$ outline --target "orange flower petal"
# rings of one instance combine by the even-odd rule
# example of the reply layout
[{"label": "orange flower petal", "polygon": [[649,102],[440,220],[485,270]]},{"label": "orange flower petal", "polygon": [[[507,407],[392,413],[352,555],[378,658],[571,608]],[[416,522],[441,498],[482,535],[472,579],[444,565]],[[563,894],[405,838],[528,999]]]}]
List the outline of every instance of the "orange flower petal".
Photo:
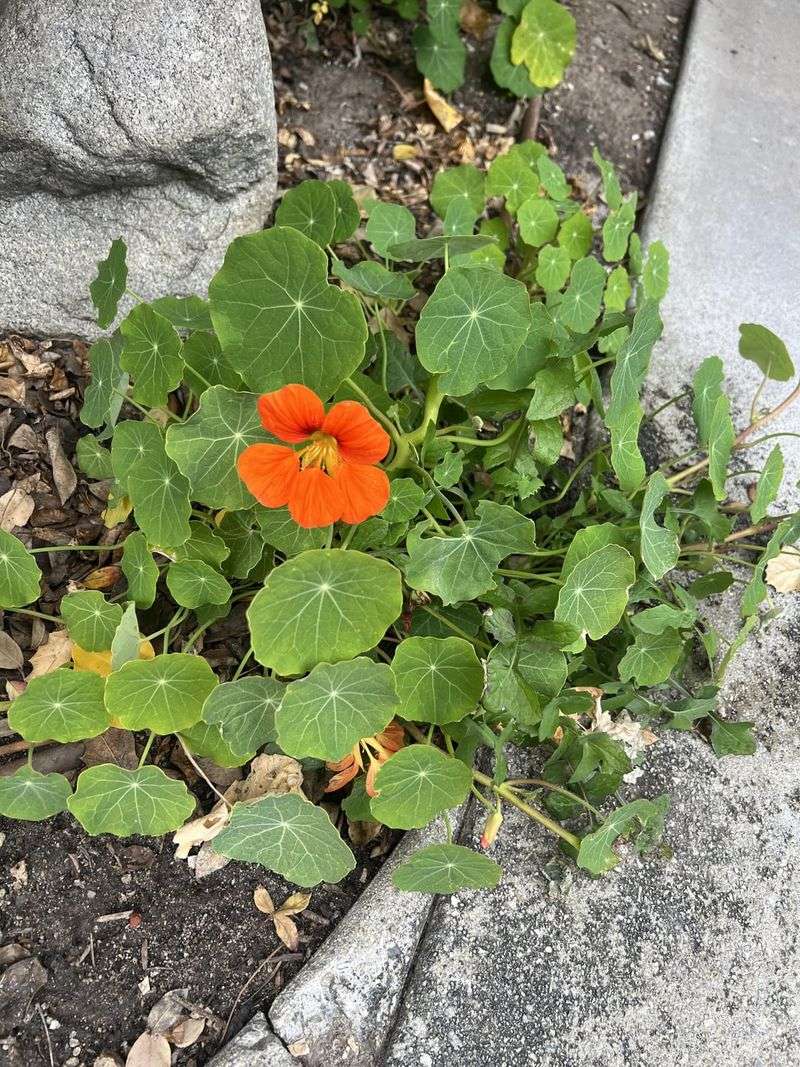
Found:
[{"label": "orange flower petal", "polygon": [[365,789],[368,796],[373,797],[378,795],[379,791],[375,789],[375,779],[378,771],[381,765],[377,760],[371,759],[369,768],[368,768],[365,781]]},{"label": "orange flower petal", "polygon": [[317,528],[327,526],[340,518],[342,510],[342,496],[333,479],[318,467],[308,467],[301,470],[297,477],[293,480],[288,501],[289,510],[294,521],[304,528]]},{"label": "orange flower petal", "polygon": [[390,446],[390,437],[363,405],[355,401],[345,400],[334,405],[329,411],[322,424],[322,431],[334,437],[337,441],[342,458],[353,463],[370,464],[380,462],[386,455]]},{"label": "orange flower petal", "polygon": [[300,443],[321,427],[324,419],[324,408],[321,400],[313,391],[301,384],[289,384],[275,391],[262,395],[258,402],[258,409],[262,424],[265,429],[281,440],[290,443]]},{"label": "orange flower petal", "polygon": [[345,462],[338,467],[332,477],[340,499],[340,519],[349,524],[357,524],[382,511],[388,502],[390,494],[390,484],[387,476],[383,470],[376,467],[358,463]]},{"label": "orange flower petal", "polygon": [[270,444],[255,444],[247,447],[238,457],[237,466],[239,474],[248,489],[259,502],[268,507],[281,507],[288,503],[292,484],[299,474],[299,456],[291,449],[284,446]]},{"label": "orange flower petal", "polygon": [[351,765],[333,775],[324,788],[324,792],[333,792],[340,789],[354,779],[359,772],[359,769],[354,762]]}]

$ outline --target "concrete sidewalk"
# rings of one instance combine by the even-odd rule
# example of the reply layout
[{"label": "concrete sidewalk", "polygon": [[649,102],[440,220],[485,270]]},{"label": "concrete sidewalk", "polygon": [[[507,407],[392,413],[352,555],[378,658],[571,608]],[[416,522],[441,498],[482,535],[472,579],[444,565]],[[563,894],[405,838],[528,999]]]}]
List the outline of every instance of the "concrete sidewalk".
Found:
[{"label": "concrete sidewalk", "polygon": [[[552,880],[553,845],[525,821],[510,816],[494,852],[506,874],[495,893],[462,893],[439,902],[426,929],[383,1060],[388,1067],[512,1067],[550,1065],[554,1067],[710,1067],[726,1061],[739,1067],[763,1067],[800,1061],[800,701],[797,682],[800,612],[789,597],[778,598],[785,615],[746,647],[729,671],[723,698],[732,715],[757,721],[760,746],[755,757],[717,760],[707,746],[687,735],[667,737],[654,746],[638,788],[643,796],[669,791],[673,800],[667,835],[676,855],[672,862],[632,860],[596,883],[574,870],[564,884]],[[671,253],[673,281],[663,311],[667,334],[655,356],[651,378],[654,403],[680,391],[702,358],[717,353],[725,360],[736,419],[746,416],[760,373],[736,355],[739,322],[763,322],[785,340],[796,361],[800,356],[800,319],[796,302],[800,269],[800,205],[794,187],[800,155],[800,80],[795,59],[800,36],[800,4],[785,0],[698,0],[648,217],[646,238],[661,238]],[[672,409],[658,423],[679,452],[689,420]],[[800,440],[782,441],[789,483],[800,475]],[[461,840],[476,843],[475,814],[468,813]],[[736,608],[722,609],[718,624],[732,632]],[[798,413],[791,411],[781,428],[798,427]],[[780,385],[766,394],[766,403],[789,391]]]}]

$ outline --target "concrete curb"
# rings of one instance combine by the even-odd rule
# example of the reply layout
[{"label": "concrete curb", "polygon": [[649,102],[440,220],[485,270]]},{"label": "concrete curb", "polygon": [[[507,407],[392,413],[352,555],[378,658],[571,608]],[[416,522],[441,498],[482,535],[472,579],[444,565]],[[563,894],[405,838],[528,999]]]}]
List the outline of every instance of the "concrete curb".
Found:
[{"label": "concrete curb", "polygon": [[[295,979],[278,995],[268,1014],[273,1027],[285,1044],[307,1046],[301,1062],[308,1067],[327,1067],[336,1062],[346,1062],[349,1067],[373,1067],[389,1034],[412,962],[436,898],[424,894],[402,893],[393,887],[391,879],[396,868],[419,847],[445,839],[443,823],[438,819],[429,829],[408,832],[358,901]],[[452,817],[454,834],[458,834],[465,813],[462,808]]]}]

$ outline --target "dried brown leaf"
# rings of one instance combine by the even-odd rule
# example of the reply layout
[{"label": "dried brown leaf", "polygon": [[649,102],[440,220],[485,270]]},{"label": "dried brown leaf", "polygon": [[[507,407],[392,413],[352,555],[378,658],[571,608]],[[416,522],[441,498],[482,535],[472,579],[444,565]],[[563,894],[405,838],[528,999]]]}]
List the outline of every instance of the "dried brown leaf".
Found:
[{"label": "dried brown leaf", "polygon": [[258,756],[252,761],[249,774],[244,780],[233,783],[226,795],[230,802],[245,802],[255,800],[265,796],[283,795],[290,792],[300,793],[303,775],[302,767],[298,761],[288,756],[263,754]]},{"label": "dried brown leaf", "polygon": [[420,150],[417,146],[410,144],[395,144],[392,150],[393,158],[398,161],[406,161],[418,158],[420,154]]},{"label": "dried brown leaf", "polygon": [[299,935],[297,927],[293,920],[284,914],[277,912],[272,917],[276,933],[280,940],[292,951],[296,951],[299,945]]},{"label": "dried brown leaf", "polygon": [[205,841],[201,846],[196,857],[194,872],[197,880],[202,879],[222,869],[231,862],[230,858],[215,852],[211,843]]},{"label": "dried brown leaf", "polygon": [[483,39],[492,21],[490,13],[474,0],[462,0],[459,16],[459,20],[462,30],[479,40]]},{"label": "dried brown leaf", "polygon": [[33,513],[35,506],[33,497],[18,483],[0,497],[0,529],[9,532],[25,526]]},{"label": "dried brown leaf", "polygon": [[23,664],[23,654],[21,649],[17,642],[9,635],[0,630],[0,669],[9,670],[20,669]]},{"label": "dried brown leaf", "polygon": [[796,549],[783,549],[776,557],[768,562],[766,568],[766,581],[779,592],[795,592],[800,591],[800,550]]},{"label": "dried brown leaf", "polygon": [[31,670],[27,680],[49,673],[68,663],[72,657],[72,644],[66,630],[55,630],[50,633],[45,641],[37,650],[31,658]]},{"label": "dried brown leaf", "polygon": [[201,1035],[206,1025],[205,1018],[184,1017],[163,1035],[177,1048],[185,1048],[193,1044]]},{"label": "dried brown leaf", "polygon": [[77,486],[77,476],[64,451],[58,428],[54,427],[47,431],[45,436],[48,447],[51,462],[53,478],[61,503],[64,504],[71,497]]},{"label": "dried brown leaf", "polygon": [[170,1067],[171,1059],[170,1045],[163,1035],[145,1032],[135,1041],[129,1052],[125,1062],[125,1067]]},{"label": "dried brown leaf", "polygon": [[129,770],[136,769],[138,762],[133,734],[129,731],[112,727],[103,733],[86,741],[83,760],[86,767],[111,763]]},{"label": "dried brown leaf", "polygon": [[299,914],[308,908],[311,900],[311,893],[297,892],[289,895],[277,911],[279,914],[290,915]]},{"label": "dried brown leaf", "polygon": [[25,385],[23,381],[19,381],[10,377],[0,377],[0,395],[8,398],[22,405],[25,399]]},{"label": "dried brown leaf", "polygon": [[212,840],[221,832],[229,820],[230,810],[220,802],[209,814],[191,820],[178,829],[173,836],[173,843],[178,846],[175,855],[177,859],[187,859],[193,847],[203,844]]},{"label": "dried brown leaf", "polygon": [[430,109],[444,130],[449,133],[463,121],[463,115],[436,91],[429,79],[425,78],[424,83],[424,93],[426,101]]},{"label": "dried brown leaf", "polygon": [[103,590],[112,588],[120,578],[121,574],[121,570],[120,566],[110,565],[109,566],[101,567],[94,570],[81,580],[74,583],[76,589]]},{"label": "dried brown leaf", "polygon": [[263,886],[258,886],[254,892],[254,903],[257,909],[263,913],[272,916],[275,912],[274,904],[268,890]]}]

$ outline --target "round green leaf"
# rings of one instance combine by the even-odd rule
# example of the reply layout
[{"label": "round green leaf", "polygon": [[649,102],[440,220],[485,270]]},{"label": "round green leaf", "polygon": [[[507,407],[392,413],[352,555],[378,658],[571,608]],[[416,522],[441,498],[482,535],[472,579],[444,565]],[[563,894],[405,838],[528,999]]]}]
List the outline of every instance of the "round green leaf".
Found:
[{"label": "round green leaf", "polygon": [[364,356],[368,328],[358,298],[328,283],[328,255],[312,241],[291,227],[277,227],[235,239],[227,250],[224,263],[209,286],[212,318],[226,358],[250,387],[263,393],[289,383],[301,382],[325,398],[333,394],[340,383],[357,368]]},{"label": "round green leaf", "polygon": [[387,256],[390,246],[407,242],[415,238],[415,220],[413,214],[406,208],[400,205],[378,201],[371,208],[366,228],[366,235],[376,252],[382,256]]},{"label": "round green leaf", "polygon": [[355,232],[360,222],[360,212],[350,186],[347,182],[338,179],[328,181],[327,186],[334,197],[336,210],[334,230],[332,244],[339,244],[349,239]]},{"label": "round green leaf", "polygon": [[587,333],[594,325],[599,315],[606,282],[606,273],[603,267],[595,258],[588,256],[577,261],[573,267],[569,285],[558,308],[557,317],[560,322],[579,333]]},{"label": "round green leaf", "polygon": [[76,671],[63,668],[32,679],[23,693],[12,702],[8,714],[9,727],[28,741],[36,742],[50,740],[64,743],[87,739],[98,735],[109,727],[109,719],[103,700],[103,679],[89,671]]},{"label": "round green leaf", "polygon": [[512,214],[516,214],[525,201],[538,198],[539,178],[521,154],[512,152],[496,157],[489,167],[486,188],[487,196],[505,198],[507,210]]},{"label": "round green leaf", "polygon": [[613,543],[597,550],[578,562],[570,572],[560,592],[555,612],[555,620],[572,624],[583,633],[596,640],[606,635],[620,620],[627,604],[629,590],[635,580],[636,570],[634,558],[623,548]]},{"label": "round green leaf", "polygon": [[450,894],[466,888],[478,889],[496,887],[502,875],[501,867],[491,859],[463,846],[452,844],[438,844],[428,846],[416,852],[396,869],[393,875],[393,884],[400,890],[416,892]]},{"label": "round green leaf", "polygon": [[571,267],[571,259],[568,250],[561,246],[547,245],[540,250],[535,275],[537,283],[548,293],[559,291],[568,278]]},{"label": "round green leaf", "polygon": [[127,282],[126,245],[121,237],[113,240],[107,258],[97,263],[98,273],[89,286],[92,301],[97,310],[97,322],[101,330],[107,329],[116,317],[119,302],[126,289]]},{"label": "round green leaf", "polygon": [[134,660],[126,663],[106,679],[105,699],[109,714],[123,727],[130,730],[149,729],[160,735],[182,731],[200,721],[204,702],[217,684],[217,679],[207,661],[200,657],[182,653],[170,653],[157,656],[152,660]]},{"label": "round green leaf", "polygon": [[148,304],[140,304],[134,307],[119,327],[125,343],[120,360],[121,368],[133,377],[133,396],[139,403],[156,407],[165,404],[169,393],[180,384],[184,366],[181,351],[181,339],[168,319],[154,311]]},{"label": "round green leaf", "polygon": [[40,821],[66,810],[68,799],[72,792],[70,784],[64,775],[56,773],[42,774],[29,767],[25,766],[11,775],[0,777],[0,815],[11,819],[29,821]]},{"label": "round green leaf", "polygon": [[593,231],[591,221],[582,211],[577,211],[563,222],[558,235],[558,243],[569,255],[572,260],[577,260],[587,255],[591,251],[593,240]]},{"label": "round green leaf", "polygon": [[421,313],[416,332],[418,358],[427,370],[442,373],[440,387],[444,392],[459,396],[472,392],[476,387],[501,373],[522,345],[531,325],[530,304],[526,288],[522,283],[487,268],[452,268],[442,278]]},{"label": "round green leaf", "polygon": [[428,493],[411,478],[401,477],[392,480],[390,498],[381,515],[390,523],[407,522],[416,517],[426,502]]},{"label": "round green leaf", "polygon": [[400,702],[399,714],[406,719],[441,724],[459,720],[474,709],[480,699],[484,685],[484,671],[472,645],[459,637],[438,638],[432,637],[410,637],[398,645],[391,665]]},{"label": "round green leaf", "polygon": [[551,241],[557,233],[559,222],[558,215],[552,203],[548,199],[532,196],[525,200],[521,205],[518,212],[518,220],[521,237],[525,243],[534,247],[539,247]]},{"label": "round green leaf", "polygon": [[116,478],[134,504],[136,522],[151,544],[174,548],[189,539],[190,533],[189,519],[191,509],[189,484],[165,450],[163,433],[152,421],[124,421],[115,430],[112,445],[112,463]]},{"label": "round green leaf", "polygon": [[75,793],[68,799],[68,809],[92,837],[106,832],[123,838],[134,834],[159,836],[177,829],[192,815],[196,803],[184,783],[168,777],[161,769],[151,765],[146,765],[135,770],[128,770],[113,764],[102,764],[84,770],[79,776]]},{"label": "round green leaf", "polygon": [[234,371],[223,357],[221,347],[215,334],[209,330],[197,330],[183,344],[183,357],[186,363],[184,376],[189,387],[196,395],[201,397],[207,388],[219,385],[234,390],[240,389],[242,385],[240,376]]},{"label": "round green leaf", "polygon": [[168,295],[152,301],[151,306],[153,310],[167,319],[177,329],[185,332],[192,331],[210,331],[212,327],[208,303],[197,295],[181,296]]},{"label": "round green leaf", "polygon": [[333,273],[349,286],[369,296],[374,296],[384,300],[408,300],[417,292],[405,274],[391,271],[379,263],[367,260],[356,264],[350,269],[338,259],[333,262]]},{"label": "round green leaf", "polygon": [[252,511],[227,512],[216,530],[228,549],[228,556],[222,563],[222,570],[229,577],[242,579],[247,577],[262,557],[264,550],[264,540]]},{"label": "round green leaf", "polygon": [[457,167],[452,167],[438,172],[434,179],[430,195],[431,206],[443,220],[451,204],[456,201],[468,205],[473,221],[483,212],[485,205],[485,193],[486,177],[473,164],[463,164]]},{"label": "round green leaf", "polygon": [[190,484],[192,499],[214,508],[237,510],[251,506],[253,498],[239,477],[236,465],[239,454],[250,444],[268,442],[274,439],[262,428],[257,409],[258,395],[248,392],[236,392],[219,385],[206,390],[201,397],[198,409],[185,423],[172,424],[167,431],[166,442],[167,453]]},{"label": "round green leaf", "polygon": [[178,605],[193,609],[205,604],[226,604],[233,593],[230,584],[220,573],[204,561],[195,559],[188,559],[183,561],[171,563],[167,570],[166,583],[170,593]]},{"label": "round green leaf", "polygon": [[0,608],[18,608],[34,602],[39,598],[41,573],[34,557],[25,547],[19,539],[6,531],[0,529]]},{"label": "round green leaf", "polygon": [[80,470],[89,477],[98,480],[104,480],[113,478],[113,470],[111,462],[111,453],[105,446],[101,444],[95,436],[89,434],[80,438],[76,444],[76,457]]},{"label": "round green leaf", "polygon": [[285,192],[276,211],[276,225],[294,228],[323,248],[332,242],[338,215],[336,198],[325,182],[318,180],[306,180]]},{"label": "round green leaf", "polygon": [[214,839],[213,850],[219,854],[247,862],[258,863],[300,886],[309,887],[325,882],[337,882],[355,868],[355,858],[323,809],[312,804],[297,794],[289,793],[285,795],[266,797],[252,804],[238,804],[234,806],[229,825]]},{"label": "round green leaf", "polygon": [[210,759],[220,767],[240,767],[254,757],[254,751],[244,753],[233,750],[229,744],[224,740],[218,727],[204,722],[199,722],[186,730],[179,732],[181,737],[193,754]]},{"label": "round green leaf", "polygon": [[457,806],[467,797],[472,781],[472,774],[466,764],[430,745],[416,744],[400,750],[382,765],[376,776],[375,787],[378,794],[371,800],[371,808],[375,819],[392,828],[407,829],[423,827],[442,812]]},{"label": "round green leaf", "polygon": [[385,728],[391,720],[398,703],[392,672],[388,666],[376,663],[364,657],[335,664],[323,663],[316,666],[308,676],[289,684],[276,715],[278,743],[285,753],[299,758],[314,757],[330,761],[340,761],[363,737],[371,737]]},{"label": "round green leaf", "polygon": [[533,82],[545,88],[553,88],[560,82],[575,50],[576,38],[576,22],[568,10],[556,0],[530,0],[522,10],[520,24],[514,32],[511,45],[511,61],[515,64],[524,63]]},{"label": "round green leaf", "polygon": [[203,705],[202,713],[203,721],[218,728],[225,743],[235,752],[247,752],[256,751],[264,745],[276,740],[275,715],[283,697],[285,685],[269,677],[249,676],[221,684],[213,689]]},{"label": "round green leaf", "polygon": [[139,531],[133,531],[126,539],[123,546],[123,552],[120,566],[128,584],[128,594],[138,607],[147,608],[151,606],[155,599],[159,571],[144,535]]},{"label": "round green leaf", "polygon": [[81,422],[88,427],[95,428],[101,427],[104,423],[111,426],[115,423],[122,405],[128,384],[128,374],[121,369],[120,361],[123,345],[122,336],[118,331],[109,339],[100,339],[93,344],[89,351],[89,361],[91,369],[91,379],[86,389],[80,415]]},{"label": "round green leaf", "polygon": [[418,26],[413,35],[413,42],[417,66],[421,73],[438,89],[446,93],[452,92],[463,83],[466,58],[466,48],[457,31],[450,32],[444,36],[435,35],[427,26]]},{"label": "round green leaf", "polygon": [[513,18],[509,17],[503,19],[497,30],[490,60],[490,68],[496,83],[518,97],[530,97],[540,95],[543,90],[531,81],[525,64],[514,64],[511,60],[511,41],[518,22]]},{"label": "round green leaf", "polygon": [[320,662],[337,662],[351,658],[375,646],[402,611],[401,573],[387,562],[355,551],[333,550],[310,550],[284,563],[269,574],[263,588],[256,595],[247,612],[255,656],[258,662],[284,676],[301,674]]},{"label": "round green leaf", "polygon": [[86,651],[102,651],[110,649],[115,632],[122,619],[122,607],[118,604],[108,603],[101,592],[93,590],[68,593],[61,601],[60,610],[71,639]]},{"label": "round green leaf", "polygon": [[191,521],[190,526],[190,538],[174,552],[175,561],[183,561],[188,559],[199,560],[217,568],[228,558],[230,551],[224,540],[216,531],[199,521]]},{"label": "round green leaf", "polygon": [[299,526],[291,517],[286,508],[268,509],[260,506],[255,509],[257,520],[266,543],[288,557],[295,556],[302,552],[315,548],[320,548],[327,543],[330,527],[307,529]]},{"label": "round green leaf", "polygon": [[620,661],[618,669],[620,680],[627,681],[634,679],[638,686],[653,686],[666,682],[682,653],[684,642],[680,634],[675,629],[663,628],[657,634],[639,633]]},{"label": "round green leaf", "polygon": [[755,363],[766,377],[778,381],[788,381],[794,376],[794,366],[783,341],[771,331],[762,325],[746,323],[740,325],[739,351],[742,357]]}]

